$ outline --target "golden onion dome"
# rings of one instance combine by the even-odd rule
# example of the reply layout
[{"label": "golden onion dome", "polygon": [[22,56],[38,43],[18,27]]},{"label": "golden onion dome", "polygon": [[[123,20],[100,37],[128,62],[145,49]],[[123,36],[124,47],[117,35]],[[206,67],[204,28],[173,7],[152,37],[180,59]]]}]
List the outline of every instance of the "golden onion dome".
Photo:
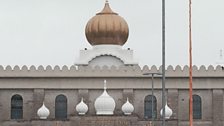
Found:
[{"label": "golden onion dome", "polygon": [[85,34],[88,41],[91,45],[112,44],[113,45],[124,45],[128,38],[129,32],[128,25],[124,19],[116,13],[112,11],[109,5],[108,1],[107,0],[103,9],[100,13],[98,13],[88,21],[87,26],[86,24]]}]

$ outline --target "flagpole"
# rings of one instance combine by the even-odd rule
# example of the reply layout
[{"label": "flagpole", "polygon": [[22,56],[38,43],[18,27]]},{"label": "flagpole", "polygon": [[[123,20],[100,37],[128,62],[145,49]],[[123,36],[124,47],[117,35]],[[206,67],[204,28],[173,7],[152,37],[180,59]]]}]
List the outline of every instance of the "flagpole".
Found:
[{"label": "flagpole", "polygon": [[192,4],[191,0],[189,0],[189,126],[193,126],[193,105],[192,90],[192,84],[193,86],[192,81],[192,28],[191,30],[192,25],[191,22],[192,24],[192,20],[191,13],[192,13],[191,10],[192,12],[191,8],[192,10],[191,4]]}]

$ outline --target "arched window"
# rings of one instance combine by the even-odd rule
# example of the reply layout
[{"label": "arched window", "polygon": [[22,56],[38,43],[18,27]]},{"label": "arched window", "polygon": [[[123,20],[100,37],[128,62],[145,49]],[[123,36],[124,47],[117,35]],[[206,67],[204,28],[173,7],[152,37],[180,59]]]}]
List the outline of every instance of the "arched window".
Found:
[{"label": "arched window", "polygon": [[67,117],[67,100],[66,96],[62,95],[58,95],[56,98],[55,103],[55,118],[58,119],[66,119]]},{"label": "arched window", "polygon": [[23,117],[23,100],[22,96],[21,96],[17,94],[15,96],[14,94],[11,98],[11,119],[22,119]]},{"label": "arched window", "polygon": [[202,107],[201,104],[202,106],[201,101],[201,97],[197,95],[193,95],[193,119],[201,119],[202,117]]},{"label": "arched window", "polygon": [[144,117],[147,118],[152,119],[157,118],[157,101],[155,96],[149,95],[145,97],[144,104]]}]

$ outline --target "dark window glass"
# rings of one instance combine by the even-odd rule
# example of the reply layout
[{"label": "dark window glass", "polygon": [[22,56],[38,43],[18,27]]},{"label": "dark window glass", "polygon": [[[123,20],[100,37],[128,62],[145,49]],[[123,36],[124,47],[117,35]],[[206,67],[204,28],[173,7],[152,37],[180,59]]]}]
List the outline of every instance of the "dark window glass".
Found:
[{"label": "dark window glass", "polygon": [[23,98],[19,95],[13,95],[11,99],[11,119],[22,119],[23,117]]},{"label": "dark window glass", "polygon": [[201,119],[202,115],[201,99],[201,97],[197,95],[193,95],[193,119]]},{"label": "dark window glass", "polygon": [[144,117],[147,118],[152,119],[153,118],[157,118],[157,101],[155,96],[149,95],[145,97],[144,104]]},{"label": "dark window glass", "polygon": [[62,120],[67,118],[67,100],[66,96],[62,95],[58,95],[56,98],[55,103],[55,118],[58,119],[62,119]]}]

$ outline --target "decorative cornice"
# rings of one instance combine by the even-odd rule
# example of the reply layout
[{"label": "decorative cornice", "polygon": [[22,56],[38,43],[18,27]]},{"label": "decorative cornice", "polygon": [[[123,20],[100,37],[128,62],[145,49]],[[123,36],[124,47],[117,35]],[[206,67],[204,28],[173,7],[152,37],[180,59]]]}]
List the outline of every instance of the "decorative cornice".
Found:
[{"label": "decorative cornice", "polygon": [[[17,66],[11,67],[13,66],[5,66],[7,67],[0,66],[0,77],[147,77],[149,76],[144,76],[143,73],[150,73],[161,72],[161,67],[151,66],[150,68],[147,66],[143,66],[142,68],[139,66],[122,66],[118,68],[119,67],[111,66],[112,67],[105,66],[101,67],[97,66],[93,68],[89,66],[81,66],[77,67],[73,65],[69,67],[65,66],[61,67],[57,66],[51,67],[53,66],[39,66],[37,67],[33,66],[27,67],[29,66],[23,66],[21,67]],[[217,66],[215,67],[210,65],[206,68],[205,66],[196,67],[198,66],[193,66],[193,77],[224,77],[224,70],[222,66]],[[187,66],[182,67],[180,66],[176,66],[175,68],[172,66],[168,66],[166,70],[166,77],[188,77],[189,75],[189,67]]]}]

